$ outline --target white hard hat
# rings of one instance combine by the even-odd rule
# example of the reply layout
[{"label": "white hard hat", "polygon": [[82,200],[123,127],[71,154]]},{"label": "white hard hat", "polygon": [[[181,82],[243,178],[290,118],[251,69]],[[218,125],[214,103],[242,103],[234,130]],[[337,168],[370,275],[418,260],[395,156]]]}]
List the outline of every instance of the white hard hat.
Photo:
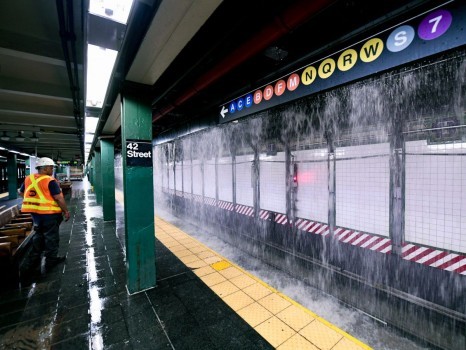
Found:
[{"label": "white hard hat", "polygon": [[50,158],[46,157],[41,157],[43,158],[39,158],[36,163],[36,168],[47,166],[55,166],[55,165],[54,161]]}]

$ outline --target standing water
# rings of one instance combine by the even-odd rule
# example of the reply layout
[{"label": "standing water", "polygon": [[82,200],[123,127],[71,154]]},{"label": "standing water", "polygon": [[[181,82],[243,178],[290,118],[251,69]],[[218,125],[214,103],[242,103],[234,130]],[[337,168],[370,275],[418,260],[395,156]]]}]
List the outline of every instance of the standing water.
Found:
[{"label": "standing water", "polygon": [[[157,202],[156,212],[183,218],[177,224],[217,251],[313,311],[377,349],[423,349],[421,345],[400,335],[396,328],[445,349],[464,349],[466,342],[464,328],[466,324],[466,275],[463,259],[466,255],[466,217],[461,214],[466,205],[466,127],[464,101],[466,60],[464,52],[456,52],[435,61],[402,69],[269,110],[234,123],[193,134],[169,143],[157,145],[154,175]],[[197,225],[188,227],[187,220]]]}]

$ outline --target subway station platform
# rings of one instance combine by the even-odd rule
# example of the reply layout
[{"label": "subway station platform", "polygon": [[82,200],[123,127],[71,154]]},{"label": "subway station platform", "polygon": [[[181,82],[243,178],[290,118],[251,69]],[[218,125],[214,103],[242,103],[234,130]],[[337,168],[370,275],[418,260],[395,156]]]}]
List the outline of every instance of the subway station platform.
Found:
[{"label": "subway station platform", "polygon": [[369,347],[268,285],[165,220],[156,216],[156,259],[157,287],[130,296],[126,289],[125,249],[123,207],[117,203],[117,221],[103,222],[102,212],[87,182],[74,182],[72,192],[66,197],[73,218],[61,225],[60,254],[66,254],[68,261],[45,273],[39,271],[28,280],[22,280],[18,283],[2,283],[0,291],[0,348],[5,349],[273,349],[369,349]]}]

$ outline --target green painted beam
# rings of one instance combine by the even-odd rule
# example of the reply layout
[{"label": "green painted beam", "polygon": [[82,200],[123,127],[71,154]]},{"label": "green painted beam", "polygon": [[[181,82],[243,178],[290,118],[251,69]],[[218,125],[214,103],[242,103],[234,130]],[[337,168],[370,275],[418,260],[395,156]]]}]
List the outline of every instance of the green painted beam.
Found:
[{"label": "green painted beam", "polygon": [[8,185],[9,199],[14,199],[18,198],[18,180],[17,159],[16,154],[10,153],[8,153],[7,158],[7,165]]},{"label": "green painted beam", "polygon": [[101,153],[101,163],[102,185],[102,195],[103,215],[104,221],[110,221],[115,220],[115,191],[114,146],[113,139],[100,139]]},{"label": "green painted beam", "polygon": [[134,84],[126,84],[122,93],[122,115],[121,120],[122,142],[125,227],[127,275],[127,287],[130,294],[135,293],[155,286],[156,282],[154,212],[152,150],[152,119],[150,93],[150,86],[145,86]]}]

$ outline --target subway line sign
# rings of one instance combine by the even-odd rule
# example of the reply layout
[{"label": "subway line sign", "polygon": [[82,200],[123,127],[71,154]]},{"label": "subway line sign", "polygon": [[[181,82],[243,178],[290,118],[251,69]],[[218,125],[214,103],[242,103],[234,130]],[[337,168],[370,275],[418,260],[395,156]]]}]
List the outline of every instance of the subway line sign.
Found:
[{"label": "subway line sign", "polygon": [[466,5],[452,3],[447,6],[441,7],[384,31],[375,36],[313,63],[269,84],[225,104],[220,106],[219,117],[219,123],[224,123],[306,96],[379,72],[444,51],[466,45]]}]

